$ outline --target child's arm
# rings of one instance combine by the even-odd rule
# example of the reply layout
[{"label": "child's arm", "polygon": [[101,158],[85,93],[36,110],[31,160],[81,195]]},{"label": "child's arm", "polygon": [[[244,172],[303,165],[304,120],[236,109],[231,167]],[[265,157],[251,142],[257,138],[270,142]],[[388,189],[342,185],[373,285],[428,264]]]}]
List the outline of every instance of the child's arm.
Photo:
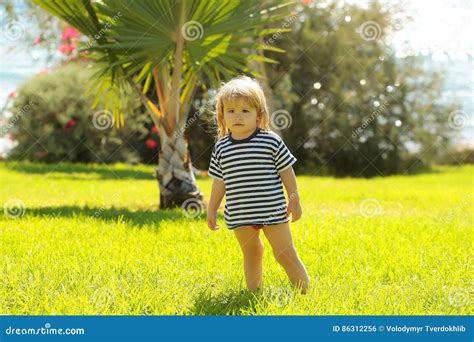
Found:
[{"label": "child's arm", "polygon": [[279,173],[286,190],[288,197],[289,201],[287,211],[287,217],[291,214],[292,218],[292,222],[296,221],[300,218],[302,214],[302,210],[300,204],[300,200],[296,180],[295,174],[293,169],[291,166]]},{"label": "child's arm", "polygon": [[213,181],[211,194],[210,199],[208,206],[207,221],[208,226],[211,230],[215,230],[219,229],[219,225],[216,224],[217,218],[217,211],[221,203],[225,193],[225,186],[223,180],[214,179]]}]

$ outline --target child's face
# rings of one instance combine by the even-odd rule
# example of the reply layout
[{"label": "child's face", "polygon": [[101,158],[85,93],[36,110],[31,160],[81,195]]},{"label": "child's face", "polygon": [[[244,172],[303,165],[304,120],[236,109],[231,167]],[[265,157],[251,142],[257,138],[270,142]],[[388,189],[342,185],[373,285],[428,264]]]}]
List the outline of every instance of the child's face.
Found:
[{"label": "child's face", "polygon": [[246,99],[241,97],[237,97],[225,102],[224,105],[224,118],[226,125],[232,133],[243,134],[253,132],[256,128],[258,123],[257,118],[257,109],[249,103]]}]

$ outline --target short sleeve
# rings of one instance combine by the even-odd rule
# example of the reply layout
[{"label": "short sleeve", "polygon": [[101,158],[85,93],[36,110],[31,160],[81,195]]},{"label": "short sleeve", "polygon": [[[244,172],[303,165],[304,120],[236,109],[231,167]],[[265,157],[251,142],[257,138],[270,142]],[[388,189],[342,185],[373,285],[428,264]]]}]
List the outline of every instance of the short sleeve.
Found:
[{"label": "short sleeve", "polygon": [[277,151],[275,152],[274,156],[275,166],[278,172],[281,172],[288,168],[292,165],[297,161],[297,158],[293,156],[293,155],[282,140],[280,140]]},{"label": "short sleeve", "polygon": [[208,171],[209,176],[216,179],[222,180],[223,176],[221,166],[219,160],[218,161],[215,145],[214,147],[211,156],[210,165]]}]

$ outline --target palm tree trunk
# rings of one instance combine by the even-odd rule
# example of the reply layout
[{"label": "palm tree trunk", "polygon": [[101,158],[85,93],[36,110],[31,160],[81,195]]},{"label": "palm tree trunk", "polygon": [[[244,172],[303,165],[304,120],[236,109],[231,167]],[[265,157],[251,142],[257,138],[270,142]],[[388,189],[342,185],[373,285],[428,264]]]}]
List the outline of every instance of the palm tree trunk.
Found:
[{"label": "palm tree trunk", "polygon": [[[204,207],[202,191],[198,188],[192,168],[191,158],[187,140],[182,133],[185,129],[180,127],[180,84],[182,76],[182,63],[184,43],[184,36],[180,34],[185,18],[185,2],[180,2],[180,16],[176,32],[178,32],[176,42],[176,46],[169,98],[166,99],[166,107],[164,108],[164,120],[169,131],[163,130],[160,135],[161,149],[159,155],[158,166],[156,169],[156,176],[158,181],[160,194],[160,209],[172,208],[179,206],[186,210],[190,207],[194,209],[201,209]],[[188,113],[183,113],[184,117]]]},{"label": "palm tree trunk", "polygon": [[204,208],[203,195],[202,191],[198,188],[192,168],[191,158],[188,147],[187,139],[181,134],[174,134],[174,137],[161,139],[162,142],[158,165],[156,169],[156,176],[159,184],[160,196],[160,209],[164,209],[173,208],[177,206],[189,205],[195,208]]}]

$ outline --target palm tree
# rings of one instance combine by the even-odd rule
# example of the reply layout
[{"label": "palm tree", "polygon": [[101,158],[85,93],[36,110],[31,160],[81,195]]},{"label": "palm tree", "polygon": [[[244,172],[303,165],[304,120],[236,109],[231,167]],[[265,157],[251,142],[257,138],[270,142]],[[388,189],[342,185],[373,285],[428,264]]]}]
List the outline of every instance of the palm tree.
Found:
[{"label": "palm tree", "polygon": [[122,0],[33,0],[42,8],[65,21],[90,38],[88,45],[83,49],[99,66],[94,89],[97,95],[96,103],[104,95],[117,123],[124,123],[121,111],[132,92],[139,96],[159,131],[161,149],[156,170],[160,193],[160,208],[169,208],[181,205],[191,198],[202,206],[203,197],[194,177],[187,140],[183,134],[193,97],[198,86],[217,87],[221,81],[245,72],[257,77],[262,76],[248,68],[250,61],[277,63],[263,55],[262,50],[283,51],[279,49],[259,43],[258,37],[288,30],[280,28],[263,28],[281,20],[285,15],[281,10],[287,4],[261,10],[257,0],[152,0],[142,1]]}]

